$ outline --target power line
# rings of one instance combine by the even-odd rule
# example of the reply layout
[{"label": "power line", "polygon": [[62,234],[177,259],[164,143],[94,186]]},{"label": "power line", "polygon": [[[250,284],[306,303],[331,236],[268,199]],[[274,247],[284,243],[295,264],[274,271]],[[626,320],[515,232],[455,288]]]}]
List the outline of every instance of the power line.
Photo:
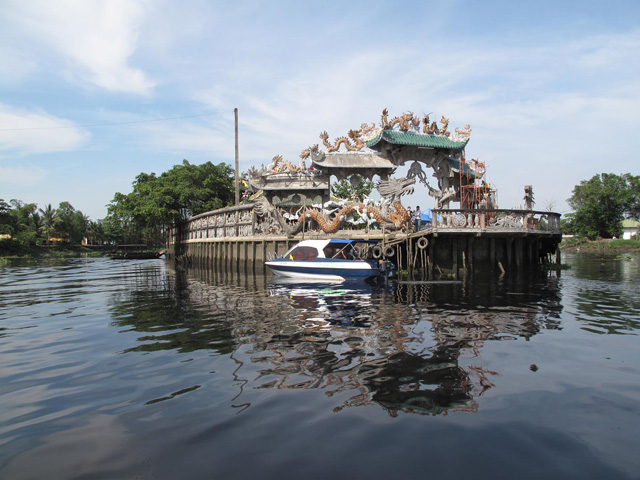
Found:
[{"label": "power line", "polygon": [[108,126],[131,124],[146,123],[181,119],[228,114],[229,112],[223,111],[225,112],[215,112],[211,113],[194,115],[175,117],[168,117],[156,119],[123,122],[105,123],[96,124],[74,125],[67,126],[45,127],[15,128],[7,128],[9,129],[0,128],[0,131],[17,131],[40,130],[50,130],[57,129],[78,128]]}]

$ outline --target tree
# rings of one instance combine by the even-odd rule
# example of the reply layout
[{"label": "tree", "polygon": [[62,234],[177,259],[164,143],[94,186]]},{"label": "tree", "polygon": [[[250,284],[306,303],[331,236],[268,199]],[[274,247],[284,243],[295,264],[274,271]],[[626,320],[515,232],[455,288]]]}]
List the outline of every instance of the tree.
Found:
[{"label": "tree", "polygon": [[108,221],[111,231],[121,233],[128,241],[162,243],[165,228],[183,219],[185,212],[194,215],[226,206],[234,202],[234,187],[233,168],[223,163],[214,166],[210,161],[200,165],[193,165],[183,159],[183,163],[160,175],[142,173],[137,176],[131,193],[125,195],[117,192],[108,207]]},{"label": "tree", "polygon": [[573,235],[575,234],[573,222],[573,218],[574,214],[569,213],[565,217],[561,219],[560,224],[561,230],[563,234],[569,235]]},{"label": "tree", "polygon": [[86,233],[88,238],[88,243],[92,245],[98,244],[102,244],[106,239],[106,233],[104,227],[102,223],[89,220]]},{"label": "tree", "polygon": [[35,245],[37,240],[37,234],[33,222],[33,216],[38,206],[34,203],[25,203],[19,200],[13,199],[10,201],[12,208],[9,213],[12,217],[9,224],[9,232],[17,243],[24,245]]},{"label": "tree", "polygon": [[637,219],[640,214],[640,177],[626,174],[620,176],[608,173],[602,173],[580,183],[574,187],[572,197],[568,199],[568,203],[575,211],[572,218],[571,225],[575,233],[593,239],[598,237],[609,238],[622,235],[622,221],[625,217]]},{"label": "tree", "polygon": [[44,209],[39,209],[42,216],[42,221],[46,234],[46,242],[48,245],[49,241],[51,232],[54,227],[56,220],[56,212],[55,208],[53,208],[51,204],[47,204]]},{"label": "tree", "polygon": [[374,185],[372,180],[365,179],[360,175],[355,174],[348,179],[344,179],[331,185],[331,194],[341,199],[357,200],[361,202],[370,194],[373,189]]},{"label": "tree", "polygon": [[89,218],[80,211],[75,209],[69,202],[61,202],[57,210],[57,216],[56,229],[71,243],[76,244],[80,244],[83,238],[86,235]]},{"label": "tree", "polygon": [[11,211],[11,205],[6,202],[2,199],[0,199],[0,234],[9,234],[13,233],[13,228],[14,218]]},{"label": "tree", "polygon": [[35,233],[37,238],[40,238],[40,235],[44,228],[43,219],[38,212],[34,210],[31,214],[29,220],[30,218],[30,223],[32,228]]}]

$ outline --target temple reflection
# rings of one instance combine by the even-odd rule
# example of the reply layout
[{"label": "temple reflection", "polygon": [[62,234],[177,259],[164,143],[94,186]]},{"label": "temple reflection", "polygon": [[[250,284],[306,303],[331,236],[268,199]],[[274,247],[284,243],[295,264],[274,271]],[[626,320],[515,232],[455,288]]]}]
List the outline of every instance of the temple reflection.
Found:
[{"label": "temple reflection", "polygon": [[[434,284],[373,286],[357,283],[330,284],[276,283],[264,277],[236,275],[224,276],[206,269],[190,268],[184,271],[167,271],[163,293],[150,302],[148,309],[128,309],[126,298],[113,299],[113,312],[117,323],[142,333],[134,350],[175,349],[180,352],[203,349],[230,356],[239,364],[233,375],[243,379],[242,389],[321,389],[328,396],[340,399],[334,410],[373,404],[380,406],[393,416],[400,412],[439,415],[452,411],[474,412],[478,410],[478,397],[494,386],[493,378],[500,373],[478,364],[480,351],[489,341],[529,339],[544,329],[560,328],[561,304],[557,279],[543,278],[525,279],[506,284],[476,281],[444,285]],[[159,325],[152,312],[159,308],[173,311],[173,321]],[[146,289],[140,286],[131,289],[130,295],[140,297]],[[234,401],[243,404],[242,391]]]}]

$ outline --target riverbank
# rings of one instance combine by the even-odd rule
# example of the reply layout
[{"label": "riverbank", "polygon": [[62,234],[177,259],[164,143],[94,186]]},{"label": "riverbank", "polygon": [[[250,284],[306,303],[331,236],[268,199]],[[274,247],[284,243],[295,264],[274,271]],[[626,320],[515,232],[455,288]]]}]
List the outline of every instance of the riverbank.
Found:
[{"label": "riverbank", "polygon": [[562,251],[574,252],[615,253],[640,252],[640,241],[636,240],[623,240],[601,239],[593,241],[575,238],[571,238],[562,241],[559,246]]},{"label": "riverbank", "polygon": [[0,258],[59,258],[82,257],[95,257],[106,256],[109,251],[113,249],[113,246],[87,246],[65,245],[37,246],[30,246],[26,247],[20,245],[13,244],[9,245],[0,245]]}]

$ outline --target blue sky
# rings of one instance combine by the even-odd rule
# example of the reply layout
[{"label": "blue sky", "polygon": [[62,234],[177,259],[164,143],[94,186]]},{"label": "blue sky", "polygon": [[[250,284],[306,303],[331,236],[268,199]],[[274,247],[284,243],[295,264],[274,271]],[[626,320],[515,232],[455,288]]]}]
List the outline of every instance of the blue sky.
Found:
[{"label": "blue sky", "polygon": [[[640,1],[521,2],[503,1],[396,2],[204,1],[133,0],[87,1],[55,0],[2,0],[0,8],[0,198],[47,205],[67,201],[95,220],[106,216],[106,206],[117,192],[128,193],[138,173],[161,173],[186,159],[196,164],[208,161],[234,164],[234,107],[240,110],[240,170],[269,163],[276,153],[297,164],[299,151],[320,141],[317,135],[325,129],[333,139],[364,123],[378,122],[383,107],[393,116],[409,111],[449,117],[450,128],[470,124],[473,129],[466,156],[486,162],[488,179],[497,189],[500,208],[522,206],[524,185],[533,184],[537,209],[569,212],[566,202],[576,184],[601,172],[640,174],[635,139],[640,133]],[[434,202],[419,188],[404,204],[431,206]]]}]

